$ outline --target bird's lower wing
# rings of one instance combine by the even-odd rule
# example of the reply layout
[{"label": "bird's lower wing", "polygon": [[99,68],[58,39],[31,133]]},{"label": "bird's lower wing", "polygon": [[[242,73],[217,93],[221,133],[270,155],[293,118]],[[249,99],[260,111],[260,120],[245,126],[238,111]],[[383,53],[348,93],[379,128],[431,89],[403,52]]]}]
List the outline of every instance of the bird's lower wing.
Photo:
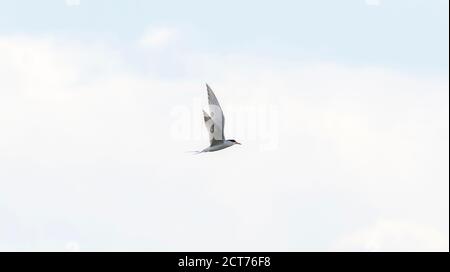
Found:
[{"label": "bird's lower wing", "polygon": [[221,127],[217,126],[212,117],[208,115],[205,111],[203,111],[204,121],[209,135],[210,145],[212,146],[223,142],[224,138],[223,137],[223,132]]},{"label": "bird's lower wing", "polygon": [[215,140],[221,141],[225,140],[224,133],[225,118],[221,107],[219,103],[217,98],[212,90],[209,86],[210,85],[206,85],[207,87],[208,98],[208,102],[210,110],[210,117],[208,118],[211,118],[213,123],[214,123],[215,134]]}]

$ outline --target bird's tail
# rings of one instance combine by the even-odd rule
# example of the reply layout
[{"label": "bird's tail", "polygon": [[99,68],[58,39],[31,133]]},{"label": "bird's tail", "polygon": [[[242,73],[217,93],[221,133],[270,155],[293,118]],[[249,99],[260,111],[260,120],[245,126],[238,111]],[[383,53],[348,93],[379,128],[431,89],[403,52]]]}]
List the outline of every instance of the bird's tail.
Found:
[{"label": "bird's tail", "polygon": [[190,153],[194,155],[196,155],[204,152],[202,151],[186,151],[186,153]]}]

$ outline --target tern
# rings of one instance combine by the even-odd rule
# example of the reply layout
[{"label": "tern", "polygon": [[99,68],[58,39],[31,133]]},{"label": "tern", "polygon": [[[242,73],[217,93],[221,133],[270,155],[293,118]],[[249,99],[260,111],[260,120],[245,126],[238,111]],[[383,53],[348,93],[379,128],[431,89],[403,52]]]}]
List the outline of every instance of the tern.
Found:
[{"label": "tern", "polygon": [[224,134],[224,129],[225,119],[221,108],[217,98],[211,88],[206,84],[210,114],[207,113],[203,110],[204,121],[209,134],[210,146],[200,151],[195,152],[197,153],[212,152],[221,150],[237,144],[240,145],[242,144],[232,139],[226,140]]}]

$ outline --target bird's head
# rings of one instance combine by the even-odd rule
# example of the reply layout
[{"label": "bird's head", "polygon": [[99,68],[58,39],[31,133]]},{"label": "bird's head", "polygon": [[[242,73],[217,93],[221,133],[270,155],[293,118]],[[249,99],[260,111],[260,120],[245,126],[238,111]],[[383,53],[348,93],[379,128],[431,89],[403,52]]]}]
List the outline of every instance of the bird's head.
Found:
[{"label": "bird's head", "polygon": [[232,145],[237,144],[241,145],[242,144],[238,142],[233,139],[229,140],[228,141],[233,143],[234,144]]}]

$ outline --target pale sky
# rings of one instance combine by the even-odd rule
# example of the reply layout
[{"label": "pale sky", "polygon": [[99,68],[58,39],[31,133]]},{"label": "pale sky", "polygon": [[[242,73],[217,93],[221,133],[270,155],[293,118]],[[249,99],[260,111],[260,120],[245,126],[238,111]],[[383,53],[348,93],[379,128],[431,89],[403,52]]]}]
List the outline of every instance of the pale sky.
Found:
[{"label": "pale sky", "polygon": [[[0,251],[20,250],[31,251],[116,251],[449,251],[449,57],[448,0],[250,1],[116,1],[84,0],[0,1]],[[244,143],[216,153],[193,155],[185,151],[202,149],[208,145],[208,137],[203,123],[202,110],[207,104],[205,81],[213,88],[225,112],[225,136]]]}]

